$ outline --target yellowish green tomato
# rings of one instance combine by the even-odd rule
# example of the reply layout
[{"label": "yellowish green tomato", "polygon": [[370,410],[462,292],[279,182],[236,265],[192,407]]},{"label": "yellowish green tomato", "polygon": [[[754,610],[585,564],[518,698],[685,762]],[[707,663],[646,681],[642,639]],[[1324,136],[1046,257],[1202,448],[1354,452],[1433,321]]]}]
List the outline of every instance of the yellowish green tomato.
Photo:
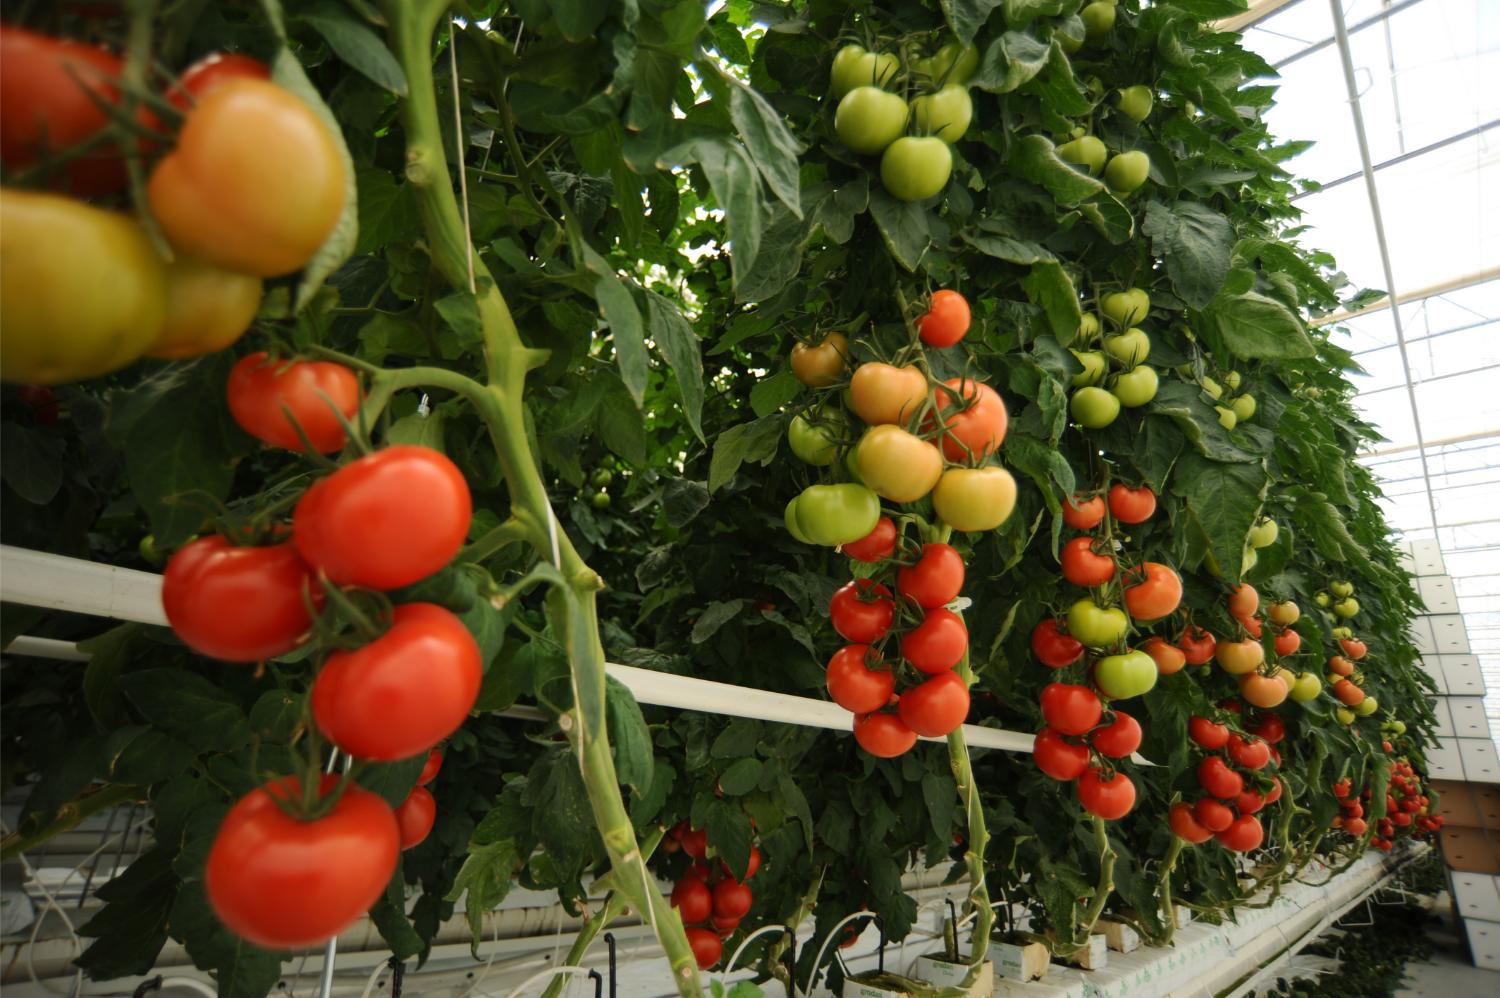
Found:
[{"label": "yellowish green tomato", "polygon": [[1224,406],[1214,406],[1215,410],[1218,414],[1218,420],[1221,426],[1227,430],[1231,430],[1236,427],[1238,420],[1232,409]]},{"label": "yellowish green tomato", "polygon": [[1252,527],[1249,533],[1249,542],[1255,549],[1264,548],[1274,544],[1279,535],[1279,527],[1276,521],[1268,517],[1263,517]]},{"label": "yellowish green tomato", "polygon": [[1100,690],[1111,699],[1127,699],[1147,692],[1155,686],[1159,672],[1153,659],[1145,651],[1133,650],[1123,654],[1104,656],[1095,667],[1094,679]]},{"label": "yellowish green tomato", "polygon": [[1096,40],[1112,31],[1116,18],[1115,4],[1103,0],[1095,0],[1082,8],[1080,15],[1084,23],[1087,39]]},{"label": "yellowish green tomato", "polygon": [[1106,336],[1103,342],[1104,350],[1126,367],[1133,367],[1144,362],[1149,354],[1151,343],[1147,334],[1141,329],[1132,327],[1122,334]]},{"label": "yellowish green tomato", "polygon": [[1122,113],[1139,123],[1145,120],[1150,114],[1153,104],[1153,95],[1151,89],[1144,85],[1135,85],[1119,90],[1119,107]]},{"label": "yellowish green tomato", "polygon": [[1069,634],[1088,647],[1095,648],[1109,647],[1118,643],[1127,631],[1129,624],[1125,611],[1118,607],[1099,608],[1089,597],[1076,601],[1070,608],[1067,615],[1067,627]]},{"label": "yellowish green tomato", "polygon": [[1246,394],[1238,397],[1231,403],[1232,408],[1240,422],[1249,421],[1255,413],[1257,406],[1256,400],[1253,395]]},{"label": "yellowish green tomato", "polygon": [[798,529],[809,543],[830,546],[836,546],[858,540],[873,530],[880,517],[880,499],[872,490],[860,484],[845,483],[841,484],[808,486],[796,499],[794,507],[789,507],[788,517],[795,519],[797,529],[792,530],[795,537]]},{"label": "yellowish green tomato", "polygon": [[835,130],[841,141],[853,151],[863,154],[879,153],[901,136],[906,126],[909,108],[901,97],[873,86],[861,86],[852,90],[840,100],[835,116]]},{"label": "yellowish green tomato", "polygon": [[1352,595],[1354,591],[1354,587],[1351,582],[1340,580],[1332,583],[1329,588],[1334,595],[1341,597],[1346,597]]},{"label": "yellowish green tomato", "polygon": [[1113,191],[1123,194],[1131,193],[1140,187],[1148,177],[1150,166],[1149,159],[1144,151],[1132,150],[1118,154],[1110,159],[1104,170],[1105,181]]},{"label": "yellowish green tomato", "polygon": [[927,68],[932,77],[946,85],[951,84],[962,86],[968,83],[978,68],[980,60],[980,54],[975,44],[961,45],[955,40],[944,44],[927,61]]},{"label": "yellowish green tomato", "polygon": [[890,53],[871,53],[858,45],[847,45],[836,54],[832,66],[830,84],[830,97],[838,99],[859,86],[882,86],[894,79],[900,68],[899,57]]},{"label": "yellowish green tomato", "polygon": [[1358,613],[1360,609],[1360,605],[1354,597],[1350,596],[1343,599],[1333,605],[1332,610],[1335,615],[1341,618],[1348,619],[1355,617]]},{"label": "yellowish green tomato", "polygon": [[1100,307],[1104,315],[1118,327],[1123,328],[1135,325],[1145,319],[1150,307],[1149,295],[1143,289],[1131,288],[1121,292],[1106,293],[1101,297]]},{"label": "yellowish green tomato", "polygon": [[1154,368],[1147,365],[1139,365],[1132,370],[1118,375],[1112,391],[1124,407],[1133,408],[1147,404],[1156,396],[1158,389],[1158,375]]},{"label": "yellowish green tomato", "polygon": [[833,463],[837,456],[837,442],[833,425],[826,420],[815,423],[807,419],[806,414],[799,414],[789,423],[788,438],[792,451],[801,460],[813,466],[827,466]]},{"label": "yellowish green tomato", "polygon": [[1354,709],[1357,715],[1363,717],[1373,715],[1379,708],[1379,704],[1377,699],[1373,696],[1366,696]]},{"label": "yellowish green tomato", "polygon": [[1104,354],[1099,351],[1071,351],[1076,359],[1083,365],[1084,370],[1073,376],[1071,380],[1072,385],[1079,388],[1101,384],[1107,372],[1108,363]]},{"label": "yellowish green tomato", "polygon": [[1070,411],[1074,419],[1084,427],[1090,429],[1102,429],[1113,423],[1120,413],[1120,400],[1108,391],[1098,387],[1083,387],[1074,391],[1070,404]]},{"label": "yellowish green tomato", "polygon": [[1097,176],[1103,168],[1108,157],[1107,149],[1101,140],[1091,135],[1085,135],[1058,146],[1056,150],[1058,156],[1066,162],[1084,167],[1090,175]]},{"label": "yellowish green tomato", "polygon": [[1291,686],[1289,696],[1296,702],[1307,702],[1316,698],[1322,690],[1322,682],[1317,675],[1311,672],[1301,672]]},{"label": "yellowish green tomato", "polygon": [[1210,377],[1204,376],[1202,383],[1202,389],[1216,401],[1222,397],[1224,389],[1220,384]]},{"label": "yellowish green tomato", "polygon": [[898,139],[886,147],[881,159],[880,171],[882,183],[890,194],[900,200],[910,202],[923,201],[938,194],[946,187],[952,171],[952,154],[947,144],[938,138],[905,136]]},{"label": "yellowish green tomato", "polygon": [[1354,712],[1344,707],[1338,707],[1334,712],[1339,724],[1347,726],[1352,725],[1356,717]]},{"label": "yellowish green tomato", "polygon": [[969,91],[962,85],[950,83],[936,93],[917,97],[911,104],[912,114],[919,131],[935,136],[948,143],[956,142],[966,134],[972,119],[973,106]]},{"label": "yellowish green tomato", "polygon": [[1352,629],[1346,626],[1339,626],[1332,629],[1332,636],[1336,639],[1349,639],[1353,637]]},{"label": "yellowish green tomato", "polygon": [[1102,326],[1098,315],[1094,313],[1082,313],[1077,336],[1078,341],[1085,344],[1091,343],[1099,336]]},{"label": "yellowish green tomato", "polygon": [[1315,603],[1321,608],[1328,608],[1331,604],[1331,598],[1329,593],[1324,591],[1319,591],[1314,598]]},{"label": "yellowish green tomato", "polygon": [[1230,391],[1237,391],[1241,383],[1241,374],[1237,371],[1230,371],[1225,377],[1225,383]]}]

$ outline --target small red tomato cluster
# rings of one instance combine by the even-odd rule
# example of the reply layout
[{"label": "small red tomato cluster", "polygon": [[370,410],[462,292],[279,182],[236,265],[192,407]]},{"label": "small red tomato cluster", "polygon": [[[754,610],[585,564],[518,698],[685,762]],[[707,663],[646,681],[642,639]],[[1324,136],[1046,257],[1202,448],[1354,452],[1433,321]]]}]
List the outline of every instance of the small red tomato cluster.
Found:
[{"label": "small red tomato cluster", "polygon": [[[382,799],[351,784],[325,781],[313,794],[295,777],[265,785],[237,803],[225,819],[209,857],[205,888],[215,910],[232,932],[272,949],[315,945],[340,932],[380,897],[400,850],[425,840],[433,824],[436,803],[426,787],[442,762],[436,747],[462,724],[476,701],[483,672],[479,645],[459,617],[437,604],[401,603],[380,621],[365,620],[364,644],[330,651],[313,683],[309,702],[318,731],[349,757],[389,762],[421,756],[427,759],[417,785],[394,814]],[[349,594],[361,590],[385,591],[409,585],[447,566],[465,542],[471,518],[471,498],[463,475],[448,457],[426,447],[395,446],[356,459],[306,489],[294,510],[291,527],[272,527],[269,546],[241,546],[218,534],[191,542],[176,553],[166,567],[161,596],[168,621],[184,643],[200,653],[232,662],[256,662],[288,653],[310,639],[315,611],[334,602],[350,607]],[[288,823],[274,833],[282,841],[302,841],[305,854],[346,872],[345,881],[321,893],[312,914],[299,920],[285,919],[254,884],[278,862],[275,848],[253,848],[244,828],[269,820],[268,808]],[[356,869],[338,855],[353,837],[370,846],[359,854],[381,857]]]},{"label": "small red tomato cluster", "polygon": [[[894,558],[898,534],[891,519],[883,517],[869,536],[843,548],[858,561],[883,563],[877,577],[857,578],[836,591],[828,608],[834,629],[849,643],[832,655],[825,673],[831,699],[855,715],[853,730],[860,747],[876,757],[890,758],[905,754],[920,736],[942,737],[961,726],[967,716],[971,700],[967,682],[955,669],[968,652],[968,632],[962,618],[947,606],[961,594],[966,566],[956,549],[945,543],[926,543],[904,563]],[[895,593],[877,578],[894,581]],[[886,652],[894,640],[899,655]]]},{"label": "small red tomato cluster", "polygon": [[1265,836],[1257,812],[1280,799],[1284,788],[1280,777],[1264,773],[1268,766],[1279,767],[1281,757],[1273,745],[1285,736],[1285,723],[1275,715],[1266,715],[1257,723],[1249,725],[1245,734],[1231,730],[1231,724],[1196,715],[1189,720],[1189,739],[1205,752],[1195,770],[1203,795],[1194,802],[1179,801],[1171,806],[1169,820],[1174,833],[1189,844],[1199,844],[1213,837],[1225,848],[1237,852],[1248,852],[1260,846]]},{"label": "small red tomato cluster", "polygon": [[[1392,763],[1392,774],[1386,790],[1385,815],[1378,820],[1369,844],[1385,852],[1390,852],[1400,837],[1422,838],[1443,828],[1444,817],[1430,814],[1430,800],[1424,789],[1423,782],[1408,760],[1403,757]],[[1332,787],[1340,803],[1340,814],[1332,819],[1331,826],[1357,839],[1369,830],[1365,817],[1365,803],[1372,797],[1372,790],[1366,786],[1359,798],[1351,799],[1351,782],[1346,776]],[[1392,749],[1387,741],[1384,746],[1388,754]]]},{"label": "small red tomato cluster", "polygon": [[681,822],[668,832],[669,841],[676,844],[670,851],[680,850],[690,858],[690,863],[676,881],[669,902],[677,909],[687,929],[687,937],[700,968],[706,970],[718,962],[722,954],[723,940],[734,933],[753,905],[753,895],[748,883],[761,866],[761,856],[758,847],[751,845],[748,864],[742,880],[736,878],[723,860],[708,862],[709,845],[705,829],[692,829],[687,822]]}]

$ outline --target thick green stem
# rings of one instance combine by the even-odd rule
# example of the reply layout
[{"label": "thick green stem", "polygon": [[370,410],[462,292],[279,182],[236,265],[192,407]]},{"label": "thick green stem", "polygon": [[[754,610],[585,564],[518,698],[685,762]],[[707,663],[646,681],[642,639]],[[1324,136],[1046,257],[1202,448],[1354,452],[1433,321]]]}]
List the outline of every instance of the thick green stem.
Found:
[{"label": "thick green stem", "polygon": [[406,175],[416,193],[434,265],[449,283],[464,289],[472,282],[484,340],[488,382],[482,389],[461,375],[435,368],[401,374],[456,391],[471,401],[490,433],[510,494],[513,516],[536,525],[532,539],[541,557],[559,569],[565,588],[553,588],[547,603],[559,634],[566,635],[575,695],[573,709],[560,719],[578,759],[589,800],[621,894],[653,926],[669,960],[679,993],[695,998],[703,993],[696,964],[680,918],[655,888],[623,801],[602,717],[606,675],[594,599],[603,581],[585,564],[557,522],[526,437],[522,400],[527,372],[545,360],[545,353],[525,347],[503,296],[473,249],[454,193],[439,125],[431,55],[433,34],[448,5],[447,0],[383,0],[396,54],[405,71],[410,93],[402,109],[407,144]]},{"label": "thick green stem", "polygon": [[[965,806],[967,825],[965,861],[970,881],[968,900],[976,918],[971,934],[969,966],[963,985],[966,989],[973,985],[987,957],[994,917],[986,880],[984,859],[988,844],[988,835],[980,792],[974,779],[969,754],[963,732],[961,727],[947,736],[951,768],[960,797]],[[975,680],[966,655],[959,666],[959,673],[971,687]]]},{"label": "thick green stem", "polygon": [[0,841],[0,860],[7,861],[44,843],[58,835],[71,830],[92,815],[128,801],[144,799],[145,792],[140,786],[111,784],[88,792],[61,807],[52,821],[41,829],[28,834],[12,833]]},{"label": "thick green stem", "polygon": [[1171,875],[1186,842],[1174,833],[1172,844],[1167,855],[1164,859],[1158,879],[1158,894],[1160,909],[1159,917],[1164,930],[1160,936],[1154,933],[1147,934],[1152,946],[1166,946],[1170,944],[1175,934],[1176,924],[1176,913],[1171,891]]},{"label": "thick green stem", "polygon": [[1100,875],[1093,899],[1083,918],[1079,920],[1071,939],[1066,945],[1054,945],[1054,955],[1066,958],[1074,955],[1086,948],[1090,936],[1114,887],[1113,870],[1116,860],[1116,854],[1109,843],[1106,823],[1102,818],[1095,815],[1092,819],[1094,825],[1096,842],[1100,857]]}]

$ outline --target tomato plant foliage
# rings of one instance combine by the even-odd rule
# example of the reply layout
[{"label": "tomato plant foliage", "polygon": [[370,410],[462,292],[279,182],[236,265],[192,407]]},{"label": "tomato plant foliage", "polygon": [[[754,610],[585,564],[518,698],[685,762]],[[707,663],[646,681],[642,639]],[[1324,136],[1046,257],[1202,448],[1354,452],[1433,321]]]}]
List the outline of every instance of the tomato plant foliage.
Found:
[{"label": "tomato plant foliage", "polygon": [[[1059,573],[1066,498],[1148,484],[1159,506],[1142,524],[1111,523],[1132,564],[1159,562],[1182,576],[1182,610],[1134,630],[1175,644],[1187,623],[1238,638],[1224,599],[1237,579],[1303,608],[1289,670],[1320,675],[1341,622],[1313,607],[1332,579],[1356,584],[1364,686],[1384,712],[1342,726],[1331,694],[1280,706],[1283,799],[1258,815],[1285,859],[1363,847],[1328,835],[1337,778],[1383,787],[1390,770],[1376,726],[1399,713],[1407,726],[1395,749],[1418,762],[1434,723],[1406,628],[1417,603],[1355,449],[1379,437],[1352,409],[1351,356],[1315,317],[1362,300],[1324,254],[1297,247],[1293,144],[1266,134],[1272,68],[1203,22],[1244,9],[1236,0],[1122,1],[1112,31],[1085,42],[1078,0],[1029,3],[810,0],[776,4],[676,2],[457,2],[435,36],[414,30],[411,13],[444,3],[228,5],[169,7],[154,25],[153,52],[173,68],[220,49],[261,57],[284,85],[327,105],[350,158],[354,212],[301,274],[270,280],[254,331],[229,351],[185,362],[144,361],[104,378],[56,388],[65,418],[48,421],[10,385],[4,395],[4,543],[147,570],[220,518],[290,505],[325,468],[295,452],[261,447],[232,420],[223,389],[236,360],[257,350],[352,357],[378,407],[372,442],[440,449],[464,472],[474,519],[457,563],[392,595],[456,612],[477,640],[485,670],[474,713],[445,745],[432,833],[405,854],[371,918],[399,958],[421,957],[461,897],[478,946],[482,916],[515,885],[556,891],[570,907],[619,859],[595,809],[601,760],[576,740],[578,722],[602,731],[629,833],[651,844],[680,820],[698,830],[735,876],[763,854],[746,929],[814,909],[819,933],[863,907],[900,939],[917,913],[900,880],[911,865],[959,863],[977,843],[992,893],[1020,902],[1065,950],[1100,879],[1114,883],[1097,902],[1159,941],[1170,938],[1170,896],[1225,908],[1246,899],[1232,853],[1211,843],[1184,851],[1167,824],[1169,806],[1197,786],[1189,716],[1232,720],[1233,676],[1195,666],[1164,675],[1131,706],[1150,767],[1112,759],[1134,786],[1134,807],[1106,830],[1025,754],[974,752],[986,832],[969,824],[947,749],[926,742],[893,761],[864,754],[847,733],[638,706],[624,685],[579,670],[579,648],[597,639],[610,662],[821,698],[826,660],[843,644],[827,616],[851,559],[788,534],[781,511],[805,486],[849,477],[796,460],[785,440],[789,422],[826,399],[792,371],[792,348],[839,333],[854,364],[890,358],[934,289],[957,289],[973,308],[963,341],[928,353],[935,377],[981,379],[1003,397],[1009,424],[999,455],[1020,481],[1015,511],[998,529],[961,535],[972,723],[1030,732],[1042,728],[1039,694],[1058,677],[1032,654],[1029,635],[1079,597]],[[4,671],[5,786],[31,786],[10,848],[46,838],[66,805],[145,800],[154,816],[154,846],[106,887],[80,963],[95,978],[144,973],[169,936],[247,996],[274,986],[282,958],[232,937],[207,906],[202,870],[219,821],[267,773],[295,773],[310,731],[308,645],[256,668],[205,661],[161,630],[5,605],[2,632],[84,640],[87,667],[14,659]],[[835,53],[848,41],[914,57],[953,39],[978,47],[969,131],[952,145],[953,175],[936,197],[905,202],[885,190],[877,163],[840,143],[827,81]],[[1069,422],[1083,316],[1126,287],[1149,292],[1150,364],[1161,376],[1155,397],[1095,431]],[[1075,128],[1150,159],[1148,179],[1126,196],[1056,154]],[[509,429],[525,460],[491,443],[497,428],[449,374],[503,381],[516,363],[527,390]],[[397,807],[418,781],[426,755],[355,767],[355,780]],[[459,197],[476,264],[433,221],[435,187]],[[47,15],[37,27],[120,45],[126,24]],[[1254,416],[1226,428],[1208,382],[1257,399]],[[1142,122],[1119,111],[1111,94],[1144,83],[1156,97]],[[519,337],[510,361],[492,350],[497,298]],[[650,860],[662,879],[679,879],[688,861],[674,849]],[[515,704],[541,707],[546,726],[498,716]],[[1259,551],[1247,537],[1263,516],[1281,528]],[[568,570],[588,570],[595,620]]]}]

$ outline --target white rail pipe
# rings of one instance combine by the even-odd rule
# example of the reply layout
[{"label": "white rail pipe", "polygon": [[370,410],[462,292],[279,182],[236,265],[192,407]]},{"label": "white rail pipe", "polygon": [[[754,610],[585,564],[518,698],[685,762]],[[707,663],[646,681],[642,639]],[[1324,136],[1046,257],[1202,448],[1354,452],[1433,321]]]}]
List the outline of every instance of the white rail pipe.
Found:
[{"label": "white rail pipe", "polygon": [[[149,624],[167,624],[160,600],[161,575],[103,565],[74,558],[0,545],[0,600]],[[606,671],[628,688],[640,703],[716,714],[851,732],[852,716],[834,703],[610,663]],[[1033,734],[965,724],[964,735],[970,747],[1030,753],[1034,738]],[[26,637],[5,648],[8,652],[83,661],[87,656],[66,643]]]}]

